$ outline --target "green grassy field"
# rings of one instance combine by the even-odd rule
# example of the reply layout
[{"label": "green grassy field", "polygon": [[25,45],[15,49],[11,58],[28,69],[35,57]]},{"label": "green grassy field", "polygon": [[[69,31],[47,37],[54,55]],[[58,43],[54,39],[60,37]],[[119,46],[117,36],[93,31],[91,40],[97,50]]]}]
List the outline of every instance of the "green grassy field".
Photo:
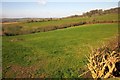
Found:
[{"label": "green grassy field", "polygon": [[45,32],[30,34],[26,35],[12,36],[13,37],[7,36],[3,36],[3,45],[2,43],[3,52],[2,57],[3,55],[3,76],[6,77],[70,77],[77,77],[83,72],[84,72],[86,61],[86,57],[84,56],[89,54],[87,53],[90,53],[90,49],[89,46],[96,48],[101,46],[110,39],[117,35],[118,33],[118,24],[93,24],[89,25],[85,25],[68,28],[64,29],[60,29],[58,30]]}]

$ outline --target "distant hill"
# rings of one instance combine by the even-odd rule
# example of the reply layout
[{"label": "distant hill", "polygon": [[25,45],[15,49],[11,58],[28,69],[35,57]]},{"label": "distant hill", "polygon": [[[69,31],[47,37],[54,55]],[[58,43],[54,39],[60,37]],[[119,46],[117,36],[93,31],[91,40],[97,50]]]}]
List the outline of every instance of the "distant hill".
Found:
[{"label": "distant hill", "polygon": [[87,17],[85,16],[91,17],[97,15],[98,16],[108,14],[119,14],[120,12],[120,7],[116,7],[118,8],[113,8],[105,10],[100,9],[92,10],[88,12],[86,12],[81,15],[74,15],[68,17]]},{"label": "distant hill", "polygon": [[118,8],[113,8],[106,10],[99,9],[88,11],[90,12],[86,12],[81,15],[74,15],[66,17],[60,18],[4,18],[3,17],[2,22],[41,22],[53,20],[57,20],[66,18],[79,17],[87,17],[85,16],[91,17],[97,15],[98,16],[108,14],[114,13],[115,14],[119,14],[120,12],[120,7],[116,7]]},{"label": "distant hill", "polygon": [[[4,22],[2,30],[3,34],[3,35],[12,36],[24,34],[28,34],[40,32],[44,32],[53,30],[66,28],[71,27],[79,26],[80,25],[89,24],[104,23],[116,23],[120,22],[120,20],[118,20],[118,16],[120,16],[119,11],[120,8],[111,8],[113,9],[106,10],[102,11],[104,10],[94,10],[87,12],[82,15],[77,15],[61,18],[30,18],[12,19],[12,21],[17,21],[19,22],[14,24],[12,23],[6,24],[6,22]],[[7,19],[10,21],[11,21],[11,19]]]}]

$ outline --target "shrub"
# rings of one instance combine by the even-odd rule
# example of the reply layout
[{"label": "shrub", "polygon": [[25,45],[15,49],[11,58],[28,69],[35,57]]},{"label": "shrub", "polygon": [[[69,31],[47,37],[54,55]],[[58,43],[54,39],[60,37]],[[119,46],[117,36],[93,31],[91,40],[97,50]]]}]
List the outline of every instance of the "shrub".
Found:
[{"label": "shrub", "polygon": [[[94,50],[93,51],[90,55],[88,59],[89,63],[87,64],[88,68],[90,71],[92,75],[92,77],[96,79],[97,78],[108,78],[117,77],[119,76],[120,78],[120,72],[119,74],[120,70],[120,45],[119,47],[120,43],[119,44],[117,40],[114,42],[110,43],[110,45],[106,46],[103,47],[98,49]],[[114,44],[115,43],[117,44]]]}]

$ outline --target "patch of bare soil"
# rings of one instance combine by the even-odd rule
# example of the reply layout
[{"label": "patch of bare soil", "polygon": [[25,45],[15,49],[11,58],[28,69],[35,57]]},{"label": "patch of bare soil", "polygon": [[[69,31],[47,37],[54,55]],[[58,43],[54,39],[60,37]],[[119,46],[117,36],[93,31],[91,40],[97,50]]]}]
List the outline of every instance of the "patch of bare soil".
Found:
[{"label": "patch of bare soil", "polygon": [[9,40],[12,42],[24,41],[24,39],[16,38],[14,39]]},{"label": "patch of bare soil", "polygon": [[26,68],[26,66],[13,65],[9,67],[11,68],[3,75],[7,78],[33,78],[36,76],[34,74],[36,70],[40,68],[40,67],[35,65],[33,66],[27,66]]}]

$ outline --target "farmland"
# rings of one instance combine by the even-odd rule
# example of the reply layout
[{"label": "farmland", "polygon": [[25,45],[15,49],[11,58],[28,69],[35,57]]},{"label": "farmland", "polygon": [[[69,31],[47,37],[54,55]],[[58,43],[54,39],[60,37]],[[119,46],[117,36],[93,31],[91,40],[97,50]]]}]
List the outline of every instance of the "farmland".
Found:
[{"label": "farmland", "polygon": [[13,24],[3,24],[3,35],[13,36],[15,35],[28,34],[40,32],[44,32],[53,30],[65,28],[70,27],[77,26],[85,24],[101,23],[117,23],[118,19],[118,15],[115,13],[109,13],[111,14],[107,14],[98,16],[98,15],[90,17],[87,16],[83,17],[76,17],[64,18],[56,20],[45,21],[41,22],[37,21],[27,22],[21,22]]},{"label": "farmland", "polygon": [[[88,60],[89,54],[93,53],[93,57],[94,59],[94,55],[98,54],[98,52],[92,52],[98,49],[100,57],[97,62],[95,63],[101,62],[101,53],[100,55],[101,51],[103,55],[102,58],[106,59],[106,61],[115,61],[108,55],[113,55],[109,53],[115,52],[113,53],[116,54],[120,52],[119,46],[116,46],[116,45],[118,41],[119,31],[119,26],[120,21],[118,18],[120,15],[118,11],[119,8],[113,8],[106,10],[98,9],[83,13],[82,15],[73,15],[60,18],[3,18],[1,31],[2,43],[2,77],[5,78],[90,78],[94,77],[90,69],[92,67],[90,67],[86,65],[90,62],[90,58]],[[117,67],[113,74],[116,76],[116,74],[120,76],[120,74],[115,72],[119,71]],[[104,66],[109,64],[103,64],[100,69],[97,67],[100,70]],[[109,72],[109,70],[107,71],[107,67],[105,67],[104,71]],[[104,56],[103,50],[106,53],[104,54],[109,56],[108,57]],[[110,47],[114,47],[115,45],[115,49],[108,48]],[[86,71],[90,71],[89,72],[83,75]],[[91,62],[91,66],[92,64],[94,68],[94,64]],[[96,62],[95,61],[91,59],[92,62]],[[108,45],[110,46],[106,48],[107,44]],[[95,73],[99,73],[101,71],[97,72]],[[98,75],[101,76],[105,76],[103,75]],[[110,57],[110,59],[106,58]],[[116,63],[113,63],[116,65],[117,61]],[[102,74],[106,73],[102,71],[104,73]]]},{"label": "farmland", "polygon": [[[3,36],[3,46],[2,44],[3,50],[2,49],[3,53],[2,55],[4,57],[2,58],[4,62],[3,63],[3,77],[21,77],[29,77],[40,78],[45,77],[58,78],[62,77],[66,78],[77,77],[85,71],[86,69],[85,64],[86,66],[86,59],[85,55],[89,55],[87,54],[90,53],[90,47],[97,48],[104,45],[111,39],[118,35],[118,24],[116,23],[99,23],[97,24],[89,24],[78,26],[62,29],[60,29],[52,31],[43,32],[31,34],[27,34],[15,36]],[[33,25],[39,25],[35,23],[29,23],[23,25],[31,25],[32,28]],[[46,23],[48,22],[43,22],[43,24]]]}]

